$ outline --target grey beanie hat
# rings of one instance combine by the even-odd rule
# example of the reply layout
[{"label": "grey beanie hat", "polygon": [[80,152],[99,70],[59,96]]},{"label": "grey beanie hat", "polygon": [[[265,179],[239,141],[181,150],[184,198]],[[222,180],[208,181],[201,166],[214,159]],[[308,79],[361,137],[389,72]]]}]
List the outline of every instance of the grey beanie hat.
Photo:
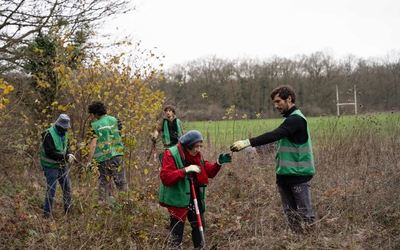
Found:
[{"label": "grey beanie hat", "polygon": [[69,116],[65,114],[61,114],[57,120],[56,119],[55,125],[60,127],[64,129],[68,129],[71,128],[70,124],[70,120]]},{"label": "grey beanie hat", "polygon": [[189,146],[195,144],[196,142],[203,141],[203,139],[202,135],[199,131],[195,130],[191,130],[186,133],[181,137],[180,136],[179,142],[184,146]]}]

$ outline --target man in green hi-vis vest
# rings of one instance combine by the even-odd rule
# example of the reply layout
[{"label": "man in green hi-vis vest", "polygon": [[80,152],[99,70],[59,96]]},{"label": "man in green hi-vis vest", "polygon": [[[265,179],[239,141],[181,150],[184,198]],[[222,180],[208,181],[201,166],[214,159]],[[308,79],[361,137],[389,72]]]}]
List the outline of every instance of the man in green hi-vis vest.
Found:
[{"label": "man in green hi-vis vest", "polygon": [[54,200],[55,193],[57,188],[57,181],[60,185],[63,192],[63,200],[64,212],[66,213],[71,211],[71,201],[72,191],[71,186],[69,165],[73,163],[76,159],[69,149],[68,134],[67,130],[71,128],[69,115],[61,114],[53,126],[45,130],[42,134],[42,143],[40,153],[40,162],[46,178],[47,185],[43,211],[44,209],[44,216],[46,219],[50,218]]},{"label": "man in green hi-vis vest", "polygon": [[88,107],[89,114],[93,114],[97,120],[91,124],[90,137],[91,137],[90,152],[88,157],[89,163],[95,163],[97,166],[100,174],[99,179],[98,191],[99,197],[99,203],[107,202],[109,198],[111,190],[111,181],[113,178],[117,188],[122,191],[128,191],[125,171],[122,158],[124,149],[120,132],[122,126],[118,119],[107,114],[107,109],[105,104],[100,101],[93,101]]},{"label": "man in green hi-vis vest", "polygon": [[182,136],[183,132],[183,130],[181,122],[176,116],[174,107],[170,105],[168,105],[164,108],[165,116],[154,132],[154,134],[152,138],[153,143],[156,143],[159,134],[161,133],[162,139],[163,144],[165,148],[167,148],[177,144],[178,143],[178,139]]},{"label": "man in green hi-vis vest", "polygon": [[309,128],[306,118],[295,105],[296,96],[294,91],[291,86],[284,85],[276,88],[269,94],[274,103],[274,107],[283,115],[284,119],[282,124],[276,129],[254,138],[237,141],[230,147],[232,151],[236,152],[250,146],[258,146],[277,141],[276,166],[276,181],[281,198],[284,211],[288,218],[289,224],[293,232],[300,233],[307,229],[311,229],[314,224],[315,220],[312,208],[310,185],[310,181],[315,173],[314,159]]}]

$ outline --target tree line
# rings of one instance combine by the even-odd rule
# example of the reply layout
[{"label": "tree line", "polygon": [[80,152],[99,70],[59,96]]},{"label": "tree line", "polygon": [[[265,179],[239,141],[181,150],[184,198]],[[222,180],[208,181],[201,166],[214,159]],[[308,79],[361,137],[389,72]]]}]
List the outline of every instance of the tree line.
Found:
[{"label": "tree line", "polygon": [[[141,139],[146,143],[165,102],[177,106],[178,116],[185,120],[219,120],[234,115],[239,118],[267,118],[280,116],[274,109],[269,96],[270,91],[278,85],[291,84],[298,93],[296,103],[307,116],[336,115],[336,84],[340,91],[340,102],[354,102],[353,87],[357,85],[358,112],[390,111],[398,108],[398,84],[400,80],[400,52],[393,52],[383,57],[366,59],[350,55],[338,60],[326,52],[320,52],[288,58],[276,56],[262,60],[253,58],[225,59],[214,56],[196,59],[183,64],[178,64],[166,70],[161,70],[162,58],[149,49],[142,50],[139,43],[132,49],[128,49],[117,55],[104,55],[105,45],[95,43],[98,27],[106,18],[134,9],[127,0],[121,0],[108,4],[106,0],[76,1],[58,1],[53,3],[48,1],[16,0],[9,1],[0,7],[0,120],[1,132],[0,136],[1,152],[11,152],[17,148],[34,150],[38,145],[37,136],[62,112],[70,114],[74,131],[74,144],[84,140],[85,129],[91,121],[85,106],[93,100],[100,99],[108,104],[113,115],[120,116],[127,126],[127,144],[132,144],[132,150],[141,147],[138,143]],[[350,114],[354,112],[350,106],[342,107],[342,114]],[[119,41],[114,44],[124,48],[132,43],[128,41]],[[13,143],[8,143],[12,137]]]},{"label": "tree line", "polygon": [[[156,87],[164,92],[168,100],[176,104],[182,112],[182,116],[189,120],[219,120],[223,118],[227,110],[234,107],[236,114],[250,118],[263,117],[261,118],[279,117],[278,113],[274,111],[273,105],[269,95],[270,91],[277,86],[285,84],[293,86],[297,93],[296,105],[302,109],[308,116],[337,115],[336,85],[339,91],[339,103],[354,103],[354,87],[356,85],[357,113],[380,112],[389,111],[398,109],[399,102],[400,66],[400,51],[393,51],[382,57],[365,59],[350,55],[338,60],[328,52],[319,51],[308,55],[299,55],[292,58],[287,58],[275,56],[264,60],[248,58],[238,59],[224,59],[212,56],[197,59],[184,64],[178,64],[166,70],[163,81]],[[340,114],[354,114],[354,106],[340,106]]]}]

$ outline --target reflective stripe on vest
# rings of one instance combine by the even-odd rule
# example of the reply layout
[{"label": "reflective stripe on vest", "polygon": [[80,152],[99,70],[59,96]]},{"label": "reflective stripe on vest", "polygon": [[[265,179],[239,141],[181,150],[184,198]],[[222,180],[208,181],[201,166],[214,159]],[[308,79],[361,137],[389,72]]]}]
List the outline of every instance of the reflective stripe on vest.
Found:
[{"label": "reflective stripe on vest", "polygon": [[308,139],[304,144],[296,144],[292,142],[287,138],[283,138],[277,142],[277,148],[276,161],[277,159],[276,173],[279,175],[296,175],[298,176],[315,175],[314,158],[312,151],[312,147],[310,134],[308,124],[306,119],[300,110],[296,110],[290,115],[298,115],[303,118],[306,122],[306,124]]},{"label": "reflective stripe on vest", "polygon": [[47,158],[41,155],[40,157],[40,161],[41,160],[45,162],[52,163],[60,164],[62,161],[59,161],[53,160],[49,158]]}]

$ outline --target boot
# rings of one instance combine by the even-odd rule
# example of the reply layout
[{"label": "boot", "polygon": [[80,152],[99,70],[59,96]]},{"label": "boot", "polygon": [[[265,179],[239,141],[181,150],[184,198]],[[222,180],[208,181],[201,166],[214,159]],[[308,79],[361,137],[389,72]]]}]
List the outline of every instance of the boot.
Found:
[{"label": "boot", "polygon": [[184,231],[184,227],[185,223],[175,218],[171,217],[170,218],[170,231],[168,239],[167,247],[169,247],[166,249],[175,250],[179,250],[181,249],[183,233]]},{"label": "boot", "polygon": [[71,213],[73,212],[72,205],[68,205],[70,206],[65,206],[64,209],[64,213],[67,214],[73,214]]},{"label": "boot", "polygon": [[315,221],[314,218],[307,218],[305,219],[304,220],[304,228],[307,233],[311,233],[317,229],[317,226]]},{"label": "boot", "polygon": [[291,228],[292,233],[297,234],[301,234],[303,233],[303,229],[301,223],[301,219],[296,218],[295,216],[290,216],[288,219],[290,230]]},{"label": "boot", "polygon": [[46,211],[44,211],[44,219],[49,220],[47,219],[51,219],[51,213]]},{"label": "boot", "polygon": [[182,243],[180,242],[178,242],[177,237],[176,235],[170,235],[168,239],[167,248],[169,250],[182,250]]}]

